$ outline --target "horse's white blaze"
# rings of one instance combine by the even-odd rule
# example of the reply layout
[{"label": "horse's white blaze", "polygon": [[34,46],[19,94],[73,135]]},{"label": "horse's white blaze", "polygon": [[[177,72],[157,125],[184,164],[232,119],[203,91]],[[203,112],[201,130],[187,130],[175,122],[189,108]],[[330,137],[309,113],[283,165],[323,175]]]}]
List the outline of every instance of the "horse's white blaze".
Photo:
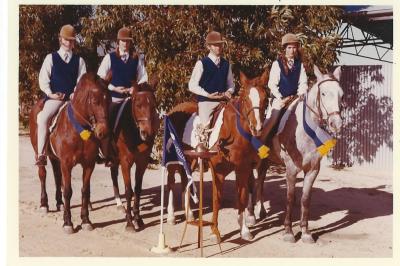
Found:
[{"label": "horse's white blaze", "polygon": [[[255,108],[259,108],[260,106],[260,96],[257,89],[253,87],[250,90],[250,92],[249,97],[252,103],[252,107]],[[260,109],[253,109],[255,116],[257,124],[256,126],[256,130],[261,130],[262,126],[261,124],[260,113]]]}]

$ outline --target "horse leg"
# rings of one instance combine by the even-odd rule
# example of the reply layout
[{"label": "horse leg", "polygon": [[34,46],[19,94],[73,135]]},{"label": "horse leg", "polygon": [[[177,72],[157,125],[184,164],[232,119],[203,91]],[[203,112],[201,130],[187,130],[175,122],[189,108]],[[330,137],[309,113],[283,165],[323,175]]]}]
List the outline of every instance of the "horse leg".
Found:
[{"label": "horse leg", "polygon": [[181,177],[181,187],[182,193],[181,191],[182,206],[183,204],[182,209],[184,210],[187,222],[188,221],[194,221],[194,215],[191,208],[190,193],[191,192],[187,189],[188,179],[183,167],[179,167],[179,169],[178,170]]},{"label": "horse leg", "polygon": [[175,225],[176,221],[174,211],[175,204],[174,200],[173,191],[175,183],[175,170],[171,168],[175,167],[174,166],[170,166],[166,168],[168,173],[167,182],[167,193],[168,197],[167,214],[168,214],[167,219],[167,223],[171,225]]},{"label": "horse leg", "polygon": [[54,159],[50,158],[50,163],[51,161],[54,176],[56,188],[56,195],[55,193],[56,205],[57,211],[64,211],[64,204],[62,200],[62,193],[61,188],[62,184],[62,176],[61,172],[60,163],[57,159]]},{"label": "horse leg", "polygon": [[68,234],[72,234],[74,232],[73,225],[71,219],[70,201],[73,193],[71,183],[71,176],[72,166],[65,164],[67,163],[62,163],[61,166],[62,175],[64,188],[63,191],[64,201],[65,205],[64,210],[64,222],[63,226],[64,232]]},{"label": "horse leg", "polygon": [[118,165],[116,166],[112,166],[110,169],[113,186],[114,195],[117,206],[117,209],[125,213],[125,209],[120,198],[118,183]]},{"label": "horse leg", "polygon": [[287,192],[286,213],[284,223],[284,235],[283,239],[285,242],[289,242],[294,243],[295,239],[292,228],[292,213],[295,201],[295,188],[296,178],[297,172],[294,171],[290,169],[291,167],[286,167],[287,171],[286,176]]},{"label": "horse leg", "polygon": [[92,173],[94,169],[94,162],[93,164],[85,165],[83,167],[83,185],[81,190],[82,194],[81,214],[82,224],[82,229],[86,231],[91,231],[94,229],[90,220],[89,219],[89,212],[88,208],[90,197],[90,181]]},{"label": "horse leg", "polygon": [[138,229],[138,230],[144,226],[144,224],[143,220],[140,215],[140,199],[142,190],[142,186],[143,176],[145,171],[148,164],[147,160],[141,160],[137,162],[136,161],[135,182],[134,200],[133,213],[133,223],[136,229]]},{"label": "horse leg", "polygon": [[265,208],[264,205],[264,192],[263,192],[265,177],[266,179],[266,174],[268,169],[268,165],[267,160],[262,160],[257,168],[257,173],[256,186],[255,184],[256,190],[256,203],[258,211],[257,212],[260,219],[261,220],[265,219],[267,217],[267,213]]},{"label": "horse leg", "polygon": [[247,191],[249,177],[252,171],[251,166],[246,167],[246,166],[241,165],[240,169],[235,169],[236,179],[236,185],[238,197],[238,221],[240,228],[240,234],[242,239],[248,241],[252,240],[254,238],[245,222],[246,218],[245,213],[245,209],[248,202],[248,189]]},{"label": "horse leg", "polygon": [[38,166],[38,175],[40,180],[41,186],[41,191],[40,206],[39,210],[43,213],[47,213],[49,209],[48,202],[48,198],[46,190],[46,176],[47,174],[45,166]]},{"label": "horse leg", "polygon": [[315,242],[308,228],[309,211],[311,198],[311,190],[314,182],[319,172],[319,169],[313,169],[315,170],[308,171],[305,176],[304,180],[302,196],[301,201],[301,219],[300,223],[301,231],[302,233],[301,238],[304,243],[315,243]]},{"label": "horse leg", "polygon": [[255,195],[254,191],[255,181],[254,172],[252,171],[251,170],[250,175],[248,181],[248,186],[249,192],[247,210],[247,214],[245,220],[246,225],[249,226],[254,226],[256,223],[256,219],[254,211],[255,199]]},{"label": "horse leg", "polygon": [[214,170],[214,166],[210,164],[210,167],[213,179],[213,192],[212,197],[213,207],[212,224],[211,228],[212,232],[210,237],[211,241],[215,243],[219,243],[221,242],[221,238],[220,233],[218,229],[218,212],[219,212],[223,189],[223,184],[225,176],[229,173],[226,169],[226,173],[222,172],[217,172]]},{"label": "horse leg", "polygon": [[127,221],[126,230],[130,232],[136,232],[136,230],[132,222],[132,215],[131,213],[132,209],[131,204],[133,193],[131,182],[131,177],[130,170],[132,166],[132,164],[128,165],[130,164],[124,160],[121,160],[121,168],[124,181],[125,189],[126,205],[127,203],[126,212],[126,219]]}]

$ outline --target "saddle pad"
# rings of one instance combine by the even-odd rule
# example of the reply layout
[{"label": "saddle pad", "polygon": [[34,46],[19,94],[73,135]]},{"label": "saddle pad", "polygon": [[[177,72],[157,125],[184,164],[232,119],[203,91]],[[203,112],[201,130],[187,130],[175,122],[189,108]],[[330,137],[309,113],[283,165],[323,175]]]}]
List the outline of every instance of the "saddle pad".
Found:
[{"label": "saddle pad", "polygon": [[118,126],[122,113],[126,105],[126,103],[131,99],[128,97],[126,98],[125,98],[123,102],[120,105],[118,109],[118,110],[115,121],[113,129],[113,132],[116,133],[116,130]]},{"label": "saddle pad", "polygon": [[66,101],[59,109],[57,113],[52,119],[51,126],[50,124],[49,131],[51,133],[53,131],[56,125],[60,114],[62,110],[66,107],[69,102],[70,101]]},{"label": "saddle pad", "polygon": [[[189,119],[186,124],[185,127],[182,140],[185,144],[189,145],[194,148],[198,145],[198,141],[195,135],[194,129],[200,124],[200,118],[195,112]],[[209,147],[211,147],[217,142],[219,135],[220,130],[222,126],[223,120],[223,115],[225,108],[223,108],[219,114],[214,126],[210,131],[211,131],[211,133],[209,139]]]},{"label": "saddle pad", "polygon": [[289,116],[296,107],[300,99],[298,98],[292,102],[288,107],[281,119],[279,123],[278,132],[277,130],[277,135],[279,135],[281,133],[285,126]]}]

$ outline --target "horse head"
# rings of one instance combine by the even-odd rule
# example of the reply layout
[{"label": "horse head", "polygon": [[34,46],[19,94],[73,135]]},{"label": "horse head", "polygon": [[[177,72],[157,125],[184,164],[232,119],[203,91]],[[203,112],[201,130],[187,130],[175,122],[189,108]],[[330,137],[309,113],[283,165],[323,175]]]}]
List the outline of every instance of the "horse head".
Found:
[{"label": "horse head", "polygon": [[154,76],[150,83],[145,82],[140,84],[133,82],[133,90],[131,96],[131,113],[134,120],[138,129],[139,129],[140,137],[142,141],[148,141],[152,139],[155,135],[159,127],[160,121],[156,109],[157,105],[156,100],[154,93],[158,82],[158,77]]},{"label": "horse head", "polygon": [[241,88],[239,93],[242,110],[242,114],[247,120],[249,124],[250,130],[252,135],[257,137],[261,135],[262,128],[265,117],[265,109],[267,100],[266,85],[268,82],[269,74],[267,68],[261,76],[256,77],[252,79],[248,79],[246,75],[242,72],[240,72],[240,78]]},{"label": "horse head", "polygon": [[321,119],[327,122],[328,129],[334,133],[338,133],[340,131],[342,124],[342,119],[340,114],[340,110],[343,93],[343,91],[340,85],[341,68],[340,66],[335,69],[333,73],[326,74],[322,74],[318,68],[318,67],[314,65],[314,73],[317,78],[317,83],[312,87],[316,87],[316,90],[310,90],[310,93],[316,93],[313,97],[315,100],[316,107],[319,113]]},{"label": "horse head", "polygon": [[77,119],[85,126],[90,126],[94,131],[95,136],[100,140],[105,138],[109,134],[108,123],[108,110],[111,100],[110,94],[105,82],[103,80],[93,73],[85,73],[82,77],[77,85],[74,95],[75,95],[71,103],[72,106]]}]

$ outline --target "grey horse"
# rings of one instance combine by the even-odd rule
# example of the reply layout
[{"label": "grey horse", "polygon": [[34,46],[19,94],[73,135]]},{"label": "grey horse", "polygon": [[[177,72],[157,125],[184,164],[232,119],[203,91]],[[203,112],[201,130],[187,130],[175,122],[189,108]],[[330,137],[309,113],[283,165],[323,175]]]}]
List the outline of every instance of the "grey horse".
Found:
[{"label": "grey horse", "polygon": [[[295,199],[295,187],[297,174],[303,171],[304,175],[303,189],[301,200],[301,216],[300,225],[302,234],[301,238],[303,242],[310,243],[315,242],[308,228],[308,223],[310,210],[311,190],[314,182],[320,170],[320,162],[322,158],[314,142],[305,131],[302,122],[302,110],[303,102],[299,99],[292,103],[293,109],[287,118],[287,122],[279,132],[271,139],[266,142],[272,144],[272,149],[278,157],[282,160],[286,167],[286,174],[287,196],[286,211],[284,223],[284,233],[283,240],[289,242],[295,242],[295,239],[292,228],[292,215]],[[314,68],[314,73],[317,78],[316,82],[308,91],[306,99],[306,112],[310,112],[310,118],[320,125],[326,124],[326,128],[333,133],[338,133],[342,125],[342,120],[340,114],[340,109],[343,92],[339,82],[341,74],[341,68],[337,67],[333,73],[326,74],[322,74],[316,65]],[[256,165],[257,173],[257,180],[255,180],[256,200],[260,208],[260,218],[266,218],[266,212],[263,206],[263,186],[269,164],[269,158],[263,160],[259,160]],[[254,198],[253,201],[249,202],[247,222],[251,225],[255,223],[254,208]]]}]

